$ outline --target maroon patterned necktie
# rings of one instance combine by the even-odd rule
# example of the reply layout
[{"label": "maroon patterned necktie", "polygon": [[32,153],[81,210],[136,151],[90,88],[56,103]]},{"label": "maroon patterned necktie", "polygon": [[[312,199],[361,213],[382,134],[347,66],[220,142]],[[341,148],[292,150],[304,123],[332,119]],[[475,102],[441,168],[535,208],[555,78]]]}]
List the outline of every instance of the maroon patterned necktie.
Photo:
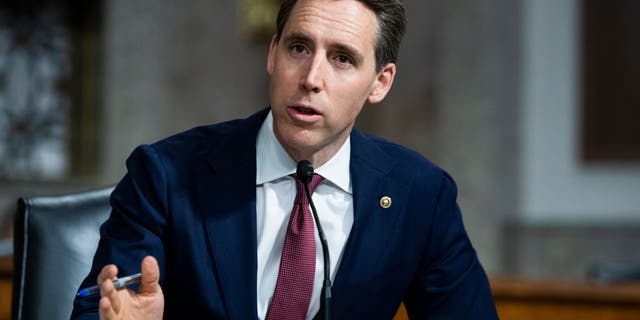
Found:
[{"label": "maroon patterned necktie", "polygon": [[[305,319],[310,302],[314,284],[316,257],[315,228],[308,200],[302,183],[294,174],[297,192],[287,229],[283,247],[277,281],[273,297],[267,313],[266,320]],[[323,179],[320,175],[314,174],[309,185],[309,191],[311,195]]]}]

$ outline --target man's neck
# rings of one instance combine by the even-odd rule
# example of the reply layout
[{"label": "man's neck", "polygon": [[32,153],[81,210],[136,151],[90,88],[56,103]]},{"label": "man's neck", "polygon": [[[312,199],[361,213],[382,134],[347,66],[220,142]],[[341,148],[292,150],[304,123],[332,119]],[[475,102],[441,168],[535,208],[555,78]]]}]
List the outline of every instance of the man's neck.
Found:
[{"label": "man's neck", "polygon": [[304,151],[300,150],[288,150],[288,148],[284,146],[283,147],[289,156],[297,163],[303,160],[306,160],[310,162],[314,168],[320,167],[329,161],[337,153],[344,142],[344,139],[341,144],[336,147],[328,148],[323,148],[320,150],[315,151],[311,150]]}]

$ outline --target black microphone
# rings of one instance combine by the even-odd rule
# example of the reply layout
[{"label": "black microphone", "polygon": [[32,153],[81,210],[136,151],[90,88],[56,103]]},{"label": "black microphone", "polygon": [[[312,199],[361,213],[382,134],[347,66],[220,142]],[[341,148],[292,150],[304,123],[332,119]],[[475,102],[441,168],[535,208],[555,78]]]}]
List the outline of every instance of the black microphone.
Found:
[{"label": "black microphone", "polygon": [[331,292],[330,265],[330,259],[328,246],[326,237],[322,229],[315,206],[309,191],[309,184],[314,173],[314,169],[311,163],[307,160],[303,160],[299,162],[298,161],[296,174],[298,178],[303,183],[305,191],[311,207],[314,220],[316,224],[323,252],[324,272],[324,281],[321,296],[321,306],[320,311],[321,319],[330,320],[331,318],[331,304],[332,296]]},{"label": "black microphone", "polygon": [[297,165],[297,170],[296,174],[297,176],[301,181],[304,185],[308,185],[311,181],[312,177],[314,173],[314,169],[311,163],[307,160],[301,160]]}]

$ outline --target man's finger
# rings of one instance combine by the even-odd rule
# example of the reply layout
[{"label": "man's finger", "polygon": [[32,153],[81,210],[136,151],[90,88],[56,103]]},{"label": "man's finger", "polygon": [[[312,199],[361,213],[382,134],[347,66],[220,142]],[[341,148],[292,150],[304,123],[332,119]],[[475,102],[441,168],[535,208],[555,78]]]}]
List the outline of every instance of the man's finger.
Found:
[{"label": "man's finger", "polygon": [[107,279],[111,279],[112,280],[116,278],[118,270],[116,266],[112,264],[110,264],[103,267],[97,278],[97,284],[100,285]]},{"label": "man's finger", "polygon": [[143,259],[141,266],[141,281],[139,289],[139,293],[143,294],[146,293],[154,293],[160,290],[159,281],[159,277],[160,273],[158,264],[156,259],[152,256],[148,256]]},{"label": "man's finger", "polygon": [[118,294],[117,290],[115,288],[111,279],[107,279],[100,285],[100,293],[102,298],[107,298],[110,303],[110,309],[114,311],[115,314],[119,314],[122,303],[121,298]]},{"label": "man's finger", "polygon": [[116,293],[116,291],[111,280],[107,279],[100,285],[100,290],[101,298],[99,304],[99,311],[100,319],[115,319],[118,313],[114,309],[114,302],[118,300],[119,298]]}]

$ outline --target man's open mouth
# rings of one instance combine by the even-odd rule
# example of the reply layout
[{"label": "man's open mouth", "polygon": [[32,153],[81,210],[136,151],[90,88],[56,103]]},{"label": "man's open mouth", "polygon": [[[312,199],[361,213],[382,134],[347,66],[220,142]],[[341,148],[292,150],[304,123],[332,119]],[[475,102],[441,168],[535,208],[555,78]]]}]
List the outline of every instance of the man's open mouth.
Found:
[{"label": "man's open mouth", "polygon": [[293,107],[294,109],[300,113],[311,115],[313,115],[320,114],[313,109],[304,107],[297,106],[299,107]]}]

